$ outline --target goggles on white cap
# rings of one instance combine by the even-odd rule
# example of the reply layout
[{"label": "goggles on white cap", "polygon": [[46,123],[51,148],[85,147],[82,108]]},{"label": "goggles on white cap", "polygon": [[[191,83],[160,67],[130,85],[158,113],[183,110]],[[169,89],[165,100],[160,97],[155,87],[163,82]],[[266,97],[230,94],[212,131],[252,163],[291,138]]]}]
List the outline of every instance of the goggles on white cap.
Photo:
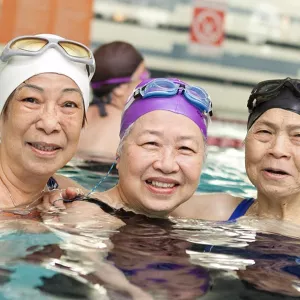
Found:
[{"label": "goggles on white cap", "polygon": [[35,36],[24,36],[18,37],[10,41],[5,47],[0,57],[1,62],[7,62],[11,57],[16,56],[33,56],[40,55],[50,48],[54,48],[69,59],[75,62],[86,64],[89,77],[90,80],[94,74],[95,70],[95,61],[92,52],[87,47],[82,44],[78,42],[73,41],[64,39],[57,36],[51,35],[44,35],[43,37]]},{"label": "goggles on white cap", "polygon": [[67,76],[75,82],[81,91],[84,100],[85,112],[88,109],[90,97],[90,81],[94,74],[95,70],[95,60],[92,52],[85,46],[75,41],[67,40],[59,36],[51,34],[40,34],[38,35],[17,37],[9,42],[5,47],[0,57],[0,112],[11,93],[21,84],[28,79],[36,75],[44,73],[54,73]]}]

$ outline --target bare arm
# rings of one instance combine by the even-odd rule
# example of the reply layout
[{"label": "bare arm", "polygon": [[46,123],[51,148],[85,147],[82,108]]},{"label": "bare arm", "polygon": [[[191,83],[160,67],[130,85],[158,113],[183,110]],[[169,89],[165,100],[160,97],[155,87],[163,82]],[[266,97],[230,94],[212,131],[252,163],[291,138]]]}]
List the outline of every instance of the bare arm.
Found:
[{"label": "bare arm", "polygon": [[242,200],[242,198],[233,196],[229,194],[223,193],[210,193],[208,194],[195,194],[187,201],[175,209],[171,214],[171,216],[178,217],[199,219],[221,221],[227,221],[236,207]]}]

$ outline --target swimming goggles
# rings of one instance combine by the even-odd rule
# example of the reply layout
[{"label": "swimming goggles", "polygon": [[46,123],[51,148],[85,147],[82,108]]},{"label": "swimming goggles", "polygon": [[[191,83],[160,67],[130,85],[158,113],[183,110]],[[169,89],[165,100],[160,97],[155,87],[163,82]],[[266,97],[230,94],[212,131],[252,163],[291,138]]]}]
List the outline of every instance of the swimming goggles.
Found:
[{"label": "swimming goggles", "polygon": [[[91,84],[92,88],[97,89],[97,88],[101,88],[103,85],[116,84],[127,83],[132,81],[132,77],[121,77],[117,78],[113,78],[101,81],[93,82]],[[147,70],[145,70],[139,77],[138,79],[141,81],[145,80],[150,78],[150,72]]]},{"label": "swimming goggles", "polygon": [[280,80],[269,80],[260,82],[256,87],[254,87],[248,100],[247,106],[248,108],[249,113],[251,113],[256,106],[266,101],[272,100],[274,98],[280,93],[283,88],[287,87],[298,97],[300,97],[300,80],[294,79],[287,77],[287,78]]},{"label": "swimming goggles", "polygon": [[78,42],[70,40],[55,38],[57,37],[50,37],[26,36],[21,36],[23,37],[18,37],[10,41],[5,47],[0,57],[1,62],[7,62],[11,57],[16,56],[36,56],[40,55],[50,48],[54,48],[60,52],[64,56],[70,60],[75,62],[82,63],[86,65],[89,77],[91,79],[95,71],[95,62],[94,57],[90,49],[84,45]]},{"label": "swimming goggles", "polygon": [[182,94],[186,99],[190,103],[204,113],[212,116],[212,103],[209,96],[205,90],[201,88],[184,84],[176,80],[161,78],[156,78],[147,83],[143,86],[138,88],[133,92],[133,96],[129,98],[129,100],[126,104],[124,111],[136,100],[141,98],[143,99],[153,97],[170,97],[174,96],[178,94]]}]

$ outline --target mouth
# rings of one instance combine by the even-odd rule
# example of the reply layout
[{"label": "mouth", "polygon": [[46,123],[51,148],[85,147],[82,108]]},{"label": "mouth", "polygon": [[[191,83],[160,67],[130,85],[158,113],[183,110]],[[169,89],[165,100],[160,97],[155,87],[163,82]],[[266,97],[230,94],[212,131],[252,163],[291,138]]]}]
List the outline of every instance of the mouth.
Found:
[{"label": "mouth", "polygon": [[55,144],[51,144],[40,142],[27,142],[28,145],[35,150],[41,153],[49,153],[49,154],[57,151],[63,148]]},{"label": "mouth", "polygon": [[171,183],[164,182],[153,180],[146,180],[146,184],[150,185],[157,188],[167,189],[174,188],[174,187],[179,185],[180,184],[173,182],[174,183],[169,182]]},{"label": "mouth", "polygon": [[283,176],[290,175],[289,173],[281,169],[269,168],[264,169],[263,171],[268,173],[272,175],[279,176]]}]

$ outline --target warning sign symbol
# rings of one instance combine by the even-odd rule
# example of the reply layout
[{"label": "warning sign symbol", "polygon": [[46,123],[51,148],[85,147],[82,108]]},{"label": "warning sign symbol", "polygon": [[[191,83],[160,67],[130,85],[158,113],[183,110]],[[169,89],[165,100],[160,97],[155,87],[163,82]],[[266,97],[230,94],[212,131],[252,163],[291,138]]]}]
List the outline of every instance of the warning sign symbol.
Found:
[{"label": "warning sign symbol", "polygon": [[219,10],[214,8],[206,7],[195,7],[194,9],[193,18],[190,31],[190,39],[192,43],[204,44],[206,45],[217,46],[215,47],[221,46],[224,38],[224,32],[225,10]]}]

